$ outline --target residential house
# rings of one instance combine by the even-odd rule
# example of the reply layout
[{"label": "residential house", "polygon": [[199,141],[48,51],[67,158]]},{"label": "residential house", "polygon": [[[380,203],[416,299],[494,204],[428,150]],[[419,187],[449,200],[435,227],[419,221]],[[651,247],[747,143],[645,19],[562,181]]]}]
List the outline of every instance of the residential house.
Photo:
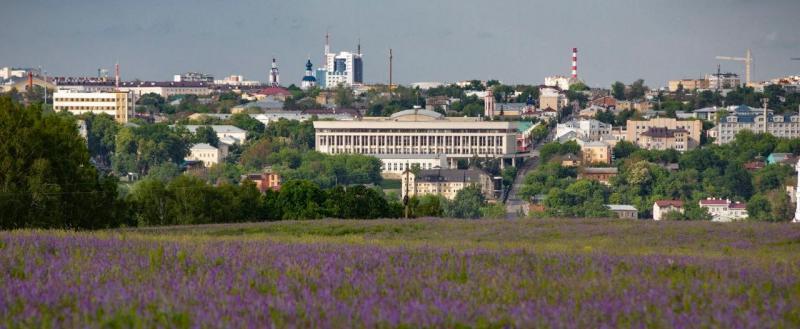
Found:
[{"label": "residential house", "polygon": [[185,158],[186,161],[201,161],[206,168],[211,167],[221,162],[224,157],[220,149],[206,143],[199,143],[191,146],[189,150],[189,154]]},{"label": "residential house", "polygon": [[585,179],[597,181],[606,185],[610,185],[610,179],[618,175],[618,168],[614,167],[587,167],[579,171],[578,175],[578,179]]},{"label": "residential house", "polygon": [[606,142],[593,142],[581,143],[581,151],[583,163],[588,164],[611,164],[612,160],[612,149]]},{"label": "residential house", "polygon": [[251,181],[255,183],[259,191],[263,193],[269,190],[277,191],[280,190],[281,184],[281,179],[280,175],[276,172],[268,168],[261,173],[254,173],[242,175],[241,178],[242,181]]},{"label": "residential house", "polygon": [[712,216],[712,221],[719,222],[729,222],[747,219],[748,215],[746,207],[746,204],[739,202],[734,202],[728,199],[707,198],[699,201],[699,206],[707,209],[709,214]]},{"label": "residential house", "polygon": [[673,118],[655,118],[648,120],[628,120],[625,140],[629,141],[643,148],[652,149],[675,149],[682,152],[692,149],[700,145],[702,129],[702,121],[698,120],[677,120]]},{"label": "residential house", "polygon": [[665,218],[664,216],[669,212],[676,211],[684,214],[683,202],[679,200],[658,200],[654,202],[652,214],[654,220],[661,220]]},{"label": "residential house", "polygon": [[596,106],[601,107],[607,109],[615,109],[617,106],[617,101],[614,97],[610,96],[600,96],[589,101],[588,104],[590,106]]},{"label": "residential house", "polygon": [[581,161],[579,157],[574,154],[570,153],[569,153],[561,157],[561,166],[564,167],[577,167],[581,165]]},{"label": "residential house", "polygon": [[292,96],[291,92],[287,89],[282,87],[277,87],[271,86],[260,90],[254,93],[257,99],[259,100],[270,97],[280,101],[284,101],[288,98]]},{"label": "residential house", "polygon": [[606,205],[609,209],[609,210],[615,214],[617,218],[624,219],[638,219],[638,211],[635,207],[631,205],[610,204]]}]

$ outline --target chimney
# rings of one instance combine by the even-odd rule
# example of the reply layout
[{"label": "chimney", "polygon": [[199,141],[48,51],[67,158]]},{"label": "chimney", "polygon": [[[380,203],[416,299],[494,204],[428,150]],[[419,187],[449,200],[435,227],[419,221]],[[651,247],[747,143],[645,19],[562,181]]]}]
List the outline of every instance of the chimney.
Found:
[{"label": "chimney", "polygon": [[577,48],[573,48],[572,51],[572,65],[571,70],[572,68],[571,75],[572,73],[572,78],[577,79]]},{"label": "chimney", "polygon": [[120,70],[119,65],[117,62],[115,65],[115,87],[118,91],[119,88],[120,78]]}]

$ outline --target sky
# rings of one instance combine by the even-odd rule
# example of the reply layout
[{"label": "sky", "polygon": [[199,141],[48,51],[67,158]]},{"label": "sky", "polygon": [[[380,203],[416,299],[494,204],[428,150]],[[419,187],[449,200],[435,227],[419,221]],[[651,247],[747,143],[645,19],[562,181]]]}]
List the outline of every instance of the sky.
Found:
[{"label": "sky", "polygon": [[578,76],[591,86],[606,87],[617,80],[629,83],[641,77],[651,86],[664,86],[669,79],[692,78],[715,72],[718,62],[724,70],[744,75],[744,63],[715,60],[715,55],[744,56],[746,48],[752,48],[755,80],[800,73],[800,61],[789,61],[790,57],[800,57],[800,1],[794,0],[636,0],[481,1],[463,0],[196,0],[74,1],[52,0],[1,0],[0,7],[0,67],[43,67],[50,76],[93,76],[100,67],[113,71],[114,62],[120,62],[122,79],[171,80],[173,75],[188,71],[208,72],[218,78],[234,74],[250,79],[266,81],[271,58],[277,57],[283,85],[300,82],[308,56],[316,66],[322,62],[325,31],[331,34],[331,48],[335,51],[354,51],[360,38],[364,62],[364,78],[366,83],[385,83],[388,79],[388,48],[394,49],[394,82],[407,83],[426,81],[451,82],[469,79],[497,79],[509,84],[540,84],[545,76],[570,74],[571,48],[578,47]]}]

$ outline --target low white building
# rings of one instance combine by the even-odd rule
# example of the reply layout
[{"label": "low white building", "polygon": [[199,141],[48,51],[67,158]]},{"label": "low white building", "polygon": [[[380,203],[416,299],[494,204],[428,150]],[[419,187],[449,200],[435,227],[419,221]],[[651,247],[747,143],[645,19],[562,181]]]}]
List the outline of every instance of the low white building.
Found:
[{"label": "low white building", "polygon": [[205,167],[211,167],[219,163],[223,160],[224,156],[222,152],[219,148],[213,146],[205,143],[198,143],[200,144],[195,144],[190,148],[189,153],[185,158],[186,161],[202,161]]},{"label": "low white building", "polygon": [[557,87],[562,90],[568,90],[571,85],[580,81],[577,78],[561,76],[562,75],[556,75],[552,76],[545,77],[544,81],[544,85],[550,87]]},{"label": "low white building", "polygon": [[612,125],[593,119],[586,119],[576,120],[575,119],[561,124],[557,124],[555,139],[562,139],[560,138],[574,131],[576,138],[586,141],[600,141],[605,136],[611,136]]},{"label": "low white building", "polygon": [[[226,144],[238,144],[243,143],[246,139],[246,131],[240,128],[236,127],[232,125],[207,125],[214,130],[216,134],[220,141]],[[182,127],[184,127],[192,133],[194,134],[199,127],[203,127],[205,125],[186,125]]]},{"label": "low white building", "polygon": [[443,154],[382,154],[374,156],[381,161],[382,176],[389,178],[400,178],[402,173],[407,170],[411,170],[414,166],[418,166],[422,170],[426,170],[443,168],[447,168],[447,157]]},{"label": "low white building", "polygon": [[65,110],[75,115],[86,113],[90,113],[99,114],[104,113],[114,117],[117,122],[122,123],[127,123],[132,114],[133,104],[129,92],[84,92],[60,89],[55,92],[53,96],[53,107],[54,111],[61,111]]},{"label": "low white building", "polygon": [[748,218],[748,212],[747,214],[746,204],[739,202],[733,202],[728,199],[723,199],[709,198],[704,200],[699,200],[699,206],[707,209],[709,213],[712,217],[712,221],[719,222],[729,222],[733,221],[744,220]]},{"label": "low white building", "polygon": [[679,200],[659,200],[654,202],[652,214],[654,220],[662,220],[667,213],[672,212],[678,212],[682,214],[684,213],[683,202]]}]

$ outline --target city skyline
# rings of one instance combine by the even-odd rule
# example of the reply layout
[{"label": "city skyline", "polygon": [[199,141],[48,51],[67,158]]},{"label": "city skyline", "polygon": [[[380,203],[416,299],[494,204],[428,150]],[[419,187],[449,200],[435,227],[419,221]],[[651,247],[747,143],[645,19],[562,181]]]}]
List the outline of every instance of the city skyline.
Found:
[{"label": "city skyline", "polygon": [[184,3],[162,3],[148,0],[135,3],[146,10],[132,10],[128,3],[114,2],[97,9],[93,4],[46,1],[13,3],[5,6],[14,14],[4,19],[9,26],[29,26],[21,30],[0,29],[0,40],[7,46],[0,50],[5,65],[27,67],[43,66],[52,76],[94,75],[100,67],[112,70],[115,61],[121,64],[123,79],[170,80],[173,75],[188,71],[208,72],[218,78],[234,74],[266,82],[272,58],[277,58],[283,85],[299,85],[309,56],[315,69],[323,66],[324,33],[330,32],[332,52],[354,51],[360,41],[364,58],[364,80],[368,83],[385,83],[388,79],[388,48],[394,49],[394,81],[405,84],[423,81],[451,82],[468,79],[498,79],[507,83],[539,84],[546,75],[570,75],[572,47],[578,47],[578,76],[592,86],[607,86],[616,79],[627,83],[642,77],[650,86],[664,86],[669,79],[698,77],[716,70],[718,62],[723,70],[745,75],[743,63],[715,60],[715,55],[743,56],[747,48],[753,49],[755,81],[800,72],[800,63],[788,59],[800,56],[800,37],[795,33],[800,25],[793,15],[800,11],[800,3],[791,1],[736,1],[641,3],[635,1],[534,3],[513,1],[496,4],[454,1],[360,2],[355,1],[292,3],[252,1],[221,5],[218,1],[202,1],[189,7]]}]

